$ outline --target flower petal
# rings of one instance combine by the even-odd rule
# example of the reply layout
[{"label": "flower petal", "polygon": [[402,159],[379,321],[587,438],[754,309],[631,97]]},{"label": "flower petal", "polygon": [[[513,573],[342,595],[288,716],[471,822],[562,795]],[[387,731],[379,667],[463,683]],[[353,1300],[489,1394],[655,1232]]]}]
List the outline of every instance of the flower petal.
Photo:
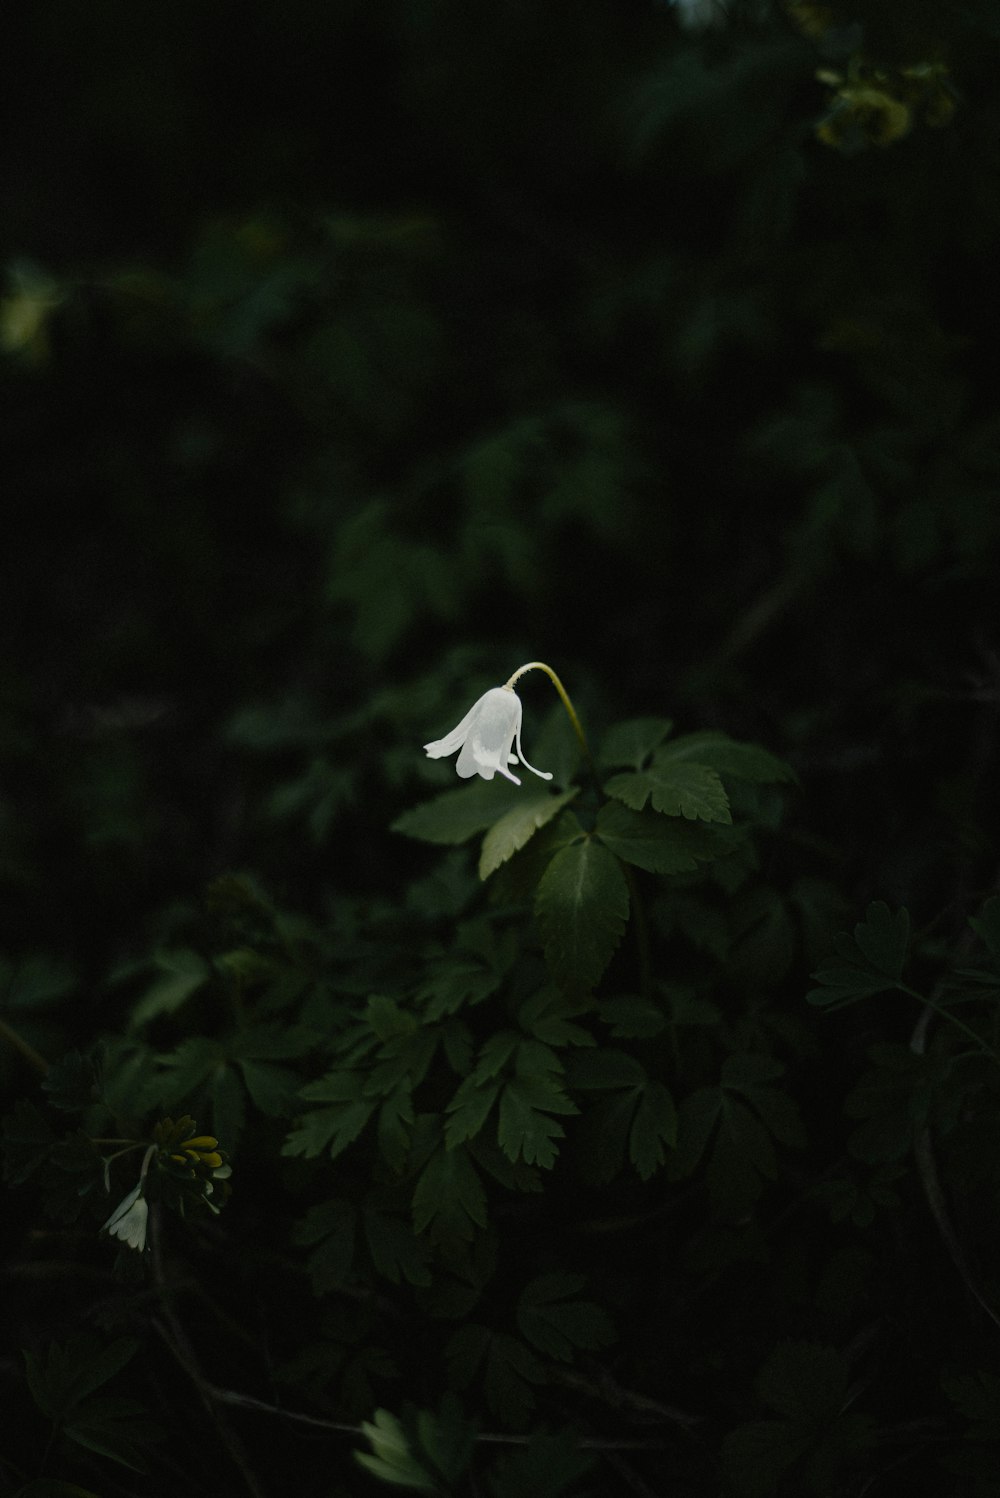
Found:
[{"label": "flower petal", "polygon": [[444,757],[456,751],[464,742],[471,723],[487,693],[477,701],[456,727],[440,740],[433,741],[423,746],[428,757],[435,758]]}]

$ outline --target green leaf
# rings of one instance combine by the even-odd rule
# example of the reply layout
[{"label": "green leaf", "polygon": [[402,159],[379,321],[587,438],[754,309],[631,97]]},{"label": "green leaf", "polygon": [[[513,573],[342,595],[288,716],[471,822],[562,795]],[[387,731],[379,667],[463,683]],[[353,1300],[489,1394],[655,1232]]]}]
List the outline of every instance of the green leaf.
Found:
[{"label": "green leaf", "polygon": [[669,875],[692,872],[701,864],[715,859],[722,852],[709,824],[667,818],[655,812],[631,810],[620,802],[609,802],[602,806],[596,819],[595,834],[611,852],[628,863],[653,873]]},{"label": "green leaf", "polygon": [[677,1149],[670,1163],[674,1178],[692,1174],[702,1157],[707,1157],[706,1179],[715,1208],[733,1216],[745,1214],[762,1192],[762,1178],[773,1179],[778,1171],[772,1138],[796,1148],[804,1142],[797,1109],[788,1095],[764,1084],[780,1065],[768,1057],[740,1054],[725,1059],[720,1086],[699,1089],[683,1100],[679,1108]]},{"label": "green leaf", "polygon": [[526,1445],[498,1463],[495,1472],[487,1475],[493,1498],[559,1498],[593,1467],[593,1458],[580,1450],[578,1440],[569,1433],[554,1434],[533,1433]]},{"label": "green leaf", "polygon": [[479,864],[479,877],[484,881],[497,869],[528,843],[532,836],[554,818],[580,792],[576,786],[558,795],[543,793],[527,797],[504,815],[488,830],[484,839]]},{"label": "green leaf", "polygon": [[403,813],[392,825],[392,830],[422,841],[443,845],[458,845],[490,827],[517,804],[519,788],[505,780],[486,781],[478,778],[474,784],[445,792]]},{"label": "green leaf", "polygon": [[599,1016],[602,1022],[611,1026],[611,1036],[615,1039],[648,1038],[662,1032],[667,1022],[663,1011],[652,1001],[636,995],[624,995],[600,1001]]},{"label": "green leaf", "polygon": [[469,1076],[462,1083],[447,1107],[449,1117],[445,1125],[445,1139],[449,1148],[472,1138],[480,1132],[499,1094],[501,1085],[499,1081],[480,1083],[474,1076]]},{"label": "green leaf", "polygon": [[416,1236],[411,1223],[397,1213],[381,1209],[374,1193],[370,1193],[364,1208],[364,1224],[367,1243],[375,1270],[392,1284],[399,1285],[403,1279],[413,1286],[429,1286],[432,1282],[432,1276],[427,1266],[429,1254],[427,1241]]},{"label": "green leaf", "polygon": [[628,766],[638,771],[652,752],[658,747],[671,731],[673,725],[671,720],[657,717],[649,717],[625,721],[612,727],[603,738],[597,757],[597,763],[604,768],[616,768],[620,766]]},{"label": "green leaf", "polygon": [[414,1114],[412,1104],[412,1085],[409,1077],[404,1077],[382,1103],[378,1113],[377,1135],[381,1152],[388,1165],[397,1172],[401,1172],[405,1165],[410,1147],[411,1132],[414,1122]]},{"label": "green leaf", "polygon": [[536,1164],[548,1170],[554,1163],[559,1151],[555,1141],[564,1137],[565,1130],[550,1114],[576,1114],[579,1110],[551,1076],[517,1076],[506,1083],[500,1100],[498,1141],[506,1156],[513,1162],[523,1159],[529,1165]]},{"label": "green leaf", "polygon": [[660,750],[649,768],[641,771],[613,776],[605,785],[606,792],[636,811],[641,811],[649,799],[654,810],[662,814],[715,823],[729,824],[732,820],[728,797],[717,772],[709,766],[681,761],[660,760]]},{"label": "green leaf", "polygon": [[187,948],[158,952],[153,959],[154,968],[159,974],[141,999],[134,1005],[131,1016],[131,1027],[137,1030],[159,1015],[175,1013],[190,996],[206,983],[212,975],[211,966],[196,952]]},{"label": "green leaf", "polygon": [[530,1414],[534,1404],[534,1394],[531,1385],[545,1382],[545,1374],[535,1355],[520,1340],[477,1323],[466,1323],[449,1340],[446,1349],[451,1382],[459,1387],[468,1386],[485,1363],[485,1389],[490,1408],[508,1425],[523,1426]]},{"label": "green leaf", "polygon": [[639,1094],[629,1136],[629,1158],[642,1180],[649,1180],[666,1159],[665,1148],[673,1148],[677,1138],[677,1116],[672,1097],[664,1085],[656,1081],[649,1081]]},{"label": "green leaf", "polygon": [[295,1111],[299,1079],[298,1074],[290,1068],[259,1061],[241,1060],[238,1064],[251,1100],[259,1111],[270,1117],[288,1116]]},{"label": "green leaf", "polygon": [[416,999],[423,1005],[425,1018],[432,1022],[454,1013],[466,1005],[473,1006],[492,996],[500,986],[501,974],[477,957],[454,954],[427,964],[427,975],[416,991]]},{"label": "green leaf", "polygon": [[445,1394],[437,1411],[421,1410],[417,1413],[415,1422],[419,1448],[427,1457],[434,1471],[449,1489],[453,1488],[466,1472],[475,1448],[476,1424],[465,1417],[458,1399],[452,1394]]},{"label": "green leaf", "polygon": [[79,1406],[71,1419],[63,1428],[64,1436],[85,1448],[107,1457],[134,1471],[145,1472],[144,1458],[148,1444],[163,1438],[160,1429],[147,1419],[142,1405],[131,1399],[90,1399]]},{"label": "green leaf", "polygon": [[592,1034],[569,1018],[582,1012],[578,1003],[553,988],[546,987],[541,989],[519,1007],[517,1018],[523,1029],[536,1039],[550,1046],[568,1047],[573,1046],[593,1047],[596,1043]]},{"label": "green leaf", "polygon": [[357,1073],[337,1070],[330,1073],[324,1078],[301,1089],[300,1096],[307,1100],[333,1104],[304,1114],[297,1128],[290,1133],[282,1149],[282,1155],[313,1158],[328,1148],[332,1159],[336,1158],[359,1136],[377,1106],[378,1098],[365,1095],[365,1078]]},{"label": "green leaf", "polygon": [[387,1410],[377,1409],[371,1422],[361,1422],[361,1433],[369,1441],[374,1454],[355,1452],[355,1458],[359,1465],[384,1482],[411,1490],[434,1492],[439,1487],[435,1480],[413,1454],[400,1421]]},{"label": "green leaf", "polygon": [[674,739],[657,754],[657,762],[692,761],[711,767],[721,775],[751,783],[785,783],[796,781],[795,773],[789,765],[760,746],[731,739],[726,734],[710,731],[703,731]]},{"label": "green leaf", "polygon": [[415,1186],[412,1205],[414,1229],[418,1234],[427,1232],[430,1243],[454,1246],[473,1241],[476,1229],[486,1227],[487,1217],[486,1195],[479,1176],[464,1147],[448,1149],[442,1143],[433,1151]]},{"label": "green leaf", "polygon": [[900,979],[907,952],[910,929],[908,910],[902,908],[893,913],[884,902],[878,901],[869,905],[866,920],[854,928],[854,939],[858,948],[873,968],[894,982]]},{"label": "green leaf", "polygon": [[577,1349],[591,1351],[608,1345],[615,1340],[614,1327],[606,1311],[594,1302],[574,1298],[586,1282],[582,1275],[556,1273],[538,1276],[524,1288],[517,1307],[517,1324],[520,1332],[537,1350],[560,1361],[571,1362]]},{"label": "green leaf", "polygon": [[293,1240],[296,1244],[312,1247],[307,1264],[314,1294],[319,1296],[341,1288],[348,1282],[354,1258],[357,1222],[357,1211],[353,1204],[340,1198],[314,1204],[294,1227]]},{"label": "green leaf", "polygon": [[835,938],[834,949],[841,960],[840,965],[820,970],[812,975],[821,986],[808,992],[806,998],[810,1004],[827,1007],[840,1007],[900,986],[908,947],[910,927],[908,912],[904,907],[893,913],[883,901],[869,904],[865,921],[855,926],[853,936],[843,932]]},{"label": "green leaf", "polygon": [[535,908],[548,965],[557,983],[564,988],[590,990],[598,983],[623,934],[629,911],[628,886],[617,859],[594,838],[586,838],[557,852],[538,884]]}]

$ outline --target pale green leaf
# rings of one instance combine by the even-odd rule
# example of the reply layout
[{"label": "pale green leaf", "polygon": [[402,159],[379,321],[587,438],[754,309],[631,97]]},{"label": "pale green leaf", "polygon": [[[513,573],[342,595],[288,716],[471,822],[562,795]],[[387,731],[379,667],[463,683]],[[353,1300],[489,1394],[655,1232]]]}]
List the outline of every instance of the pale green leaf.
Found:
[{"label": "pale green leaf", "polygon": [[536,832],[552,820],[579,792],[576,786],[558,795],[544,793],[527,797],[493,824],[484,837],[479,864],[479,877],[484,880],[525,845]]},{"label": "pale green leaf", "polygon": [[392,830],[422,841],[444,845],[455,845],[463,843],[490,827],[518,802],[519,788],[505,779],[483,780],[478,778],[473,784],[445,792],[403,813],[392,825]]}]

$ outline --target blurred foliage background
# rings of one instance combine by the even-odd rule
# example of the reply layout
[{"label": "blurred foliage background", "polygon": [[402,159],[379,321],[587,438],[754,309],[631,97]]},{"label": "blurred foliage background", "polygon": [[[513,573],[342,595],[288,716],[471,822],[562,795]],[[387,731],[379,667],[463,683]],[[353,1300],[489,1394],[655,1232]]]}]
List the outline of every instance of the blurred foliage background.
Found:
[{"label": "blurred foliage background", "polygon": [[[626,1324],[613,1372],[581,1371],[603,1413],[582,1423],[572,1381],[543,1410],[522,1467],[469,1475],[454,1457],[455,1493],[743,1492],[888,1493],[942,1455],[941,1492],[990,1494],[1000,1412],[996,1269],[997,1087],[990,1071],[970,1091],[942,1061],[951,1153],[937,1167],[919,1156],[930,1093],[907,1093],[902,1152],[862,1157],[861,1206],[839,1165],[853,1123],[843,1112],[877,1045],[906,1051],[921,1009],[903,996],[834,1016],[804,1006],[811,973],[872,900],[909,908],[926,994],[996,887],[1000,422],[996,399],[1000,19],[991,0],[846,0],[842,3],[385,0],[153,6],[55,1],[8,16],[0,332],[4,648],[0,664],[0,1002],[4,1112],[41,1099],[30,1052],[61,1068],[48,1101],[76,1126],[65,1056],[101,1057],[122,1092],[128,1063],[161,1077],[135,1112],[190,1113],[230,1149],[233,1201],[175,1255],[187,1327],[210,1382],[352,1426],[379,1406],[438,1408],[443,1386],[417,1387],[405,1355],[433,1308],[389,1306],[392,1336],[372,1341],[377,1274],[317,1314],[302,1255],[316,1179],[279,1150],[333,1003],[388,982],[378,956],[424,964],[418,921],[469,912],[466,866],[389,830],[406,808],[455,782],[419,750],[524,660],[554,663],[589,728],[652,714],[764,744],[794,767],[800,789],[754,809],[768,890],[728,909],[726,935],[690,920],[682,939],[720,965],[687,1093],[712,1047],[777,1055],[811,1132],[761,1218],[752,1202],[716,1222],[699,1327],[679,1309],[708,1253],[692,1183],[656,1186],[678,1242],[623,1258],[657,1331],[644,1339],[622,1284],[604,1290]],[[14,1165],[1,1222],[4,1405],[34,1420],[1,1456],[0,1490],[58,1498],[57,1478],[103,1494],[280,1490],[292,1463],[308,1495],[376,1490],[350,1459],[351,1437],[213,1406],[153,1331],[158,1291],[119,1268],[93,1222],[46,1216]],[[21,1351],[64,1346],[81,1324],[98,1340],[75,1354],[109,1378],[143,1337],[142,1416],[189,1437],[138,1479],[94,1435],[57,1461]],[[215,1051],[256,978],[216,995],[219,955],[294,948],[300,990],[267,998],[231,1059],[250,1097],[211,1092]],[[610,1451],[586,1474],[565,1424],[594,1442],[669,1437],[654,1453]],[[522,685],[529,755],[551,703],[540,676]],[[990,985],[979,979],[972,1030],[995,1047]],[[801,1202],[834,1181],[835,1222]],[[821,1391],[804,1413],[787,1391],[804,1383]],[[804,1437],[830,1406],[834,1437]],[[870,1426],[842,1426],[860,1393]],[[321,1313],[326,1353],[304,1350]]]}]

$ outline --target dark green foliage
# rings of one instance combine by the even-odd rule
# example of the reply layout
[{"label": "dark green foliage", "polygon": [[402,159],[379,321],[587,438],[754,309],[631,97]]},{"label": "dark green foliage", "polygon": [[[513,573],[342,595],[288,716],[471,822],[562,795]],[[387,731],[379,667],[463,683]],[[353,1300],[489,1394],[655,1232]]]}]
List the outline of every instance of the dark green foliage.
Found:
[{"label": "dark green foliage", "polygon": [[[351,1498],[390,1484],[447,1498],[836,1497],[901,1491],[998,1498],[1000,1099],[1000,784],[997,768],[1000,427],[995,412],[999,24],[991,2],[801,0],[501,0],[185,7],[54,3],[5,16],[8,175],[0,247],[0,427],[7,543],[0,550],[0,1067],[3,1176],[0,1498],[252,1493]],[[590,749],[541,669],[518,678],[526,768],[465,782],[421,749],[536,654],[561,673]]]}]

